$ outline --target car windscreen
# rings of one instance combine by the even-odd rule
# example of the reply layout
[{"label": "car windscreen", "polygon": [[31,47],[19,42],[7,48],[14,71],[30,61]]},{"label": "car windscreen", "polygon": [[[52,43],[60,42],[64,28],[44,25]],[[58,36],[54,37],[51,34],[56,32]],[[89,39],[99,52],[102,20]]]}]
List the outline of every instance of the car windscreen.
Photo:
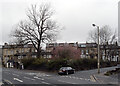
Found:
[{"label": "car windscreen", "polygon": [[70,67],[64,67],[60,68],[60,70],[69,70],[73,68]]}]

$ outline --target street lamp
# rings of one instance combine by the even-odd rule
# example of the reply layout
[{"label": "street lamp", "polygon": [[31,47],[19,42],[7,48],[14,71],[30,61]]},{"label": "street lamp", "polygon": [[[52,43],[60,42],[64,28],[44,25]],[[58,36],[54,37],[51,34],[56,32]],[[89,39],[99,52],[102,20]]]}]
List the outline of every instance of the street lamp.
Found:
[{"label": "street lamp", "polygon": [[99,40],[99,36],[100,36],[99,32],[100,34],[99,29],[100,29],[99,26],[98,26],[94,24],[92,24],[93,27],[97,27],[98,31],[98,38],[97,42],[98,40],[98,45],[97,50],[98,48],[97,52],[98,50],[98,66],[97,64],[98,68],[98,75],[100,72],[100,53]]}]

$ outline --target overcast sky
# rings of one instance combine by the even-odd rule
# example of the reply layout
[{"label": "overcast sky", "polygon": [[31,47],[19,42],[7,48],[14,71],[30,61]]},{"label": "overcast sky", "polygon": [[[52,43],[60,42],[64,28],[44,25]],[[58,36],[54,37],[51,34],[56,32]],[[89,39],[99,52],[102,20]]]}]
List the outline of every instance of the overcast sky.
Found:
[{"label": "overcast sky", "polygon": [[52,7],[55,11],[55,15],[54,18],[59,24],[61,26],[65,28],[66,29],[62,30],[58,38],[57,42],[85,42],[87,41],[88,33],[91,29],[94,29],[91,24],[94,23],[100,26],[100,27],[104,25],[109,25],[112,29],[114,32],[118,27],[118,1],[120,0],[2,0],[4,1],[0,1],[0,44],[2,44],[5,42],[9,42],[11,39],[10,35],[9,37],[10,32],[14,29],[15,25],[21,20],[27,19],[26,18],[26,13],[28,6],[29,8],[31,4],[39,4],[43,2],[51,3]]}]

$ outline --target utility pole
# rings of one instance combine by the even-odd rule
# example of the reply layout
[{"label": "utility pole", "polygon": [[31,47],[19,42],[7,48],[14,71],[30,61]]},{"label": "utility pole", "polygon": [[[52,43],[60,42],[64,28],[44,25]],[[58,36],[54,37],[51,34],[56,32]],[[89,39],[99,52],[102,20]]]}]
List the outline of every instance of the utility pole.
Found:
[{"label": "utility pole", "polygon": [[97,39],[98,43],[97,49],[98,53],[98,64],[97,62],[98,70],[98,75],[100,72],[100,48],[99,44],[100,46],[99,41],[100,33],[99,28],[100,30],[99,26],[97,26],[94,24],[91,25],[95,27],[96,26],[98,30],[98,41]]}]

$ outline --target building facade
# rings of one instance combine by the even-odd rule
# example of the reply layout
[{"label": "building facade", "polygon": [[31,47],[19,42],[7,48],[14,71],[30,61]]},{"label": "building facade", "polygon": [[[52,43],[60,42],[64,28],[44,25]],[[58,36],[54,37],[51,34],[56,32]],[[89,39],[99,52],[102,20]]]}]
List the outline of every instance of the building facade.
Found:
[{"label": "building facade", "polygon": [[62,47],[69,46],[77,49],[78,47],[78,43],[77,42],[75,43],[47,43],[46,46],[46,50],[47,52],[51,52],[57,47]]},{"label": "building facade", "polygon": [[118,3],[118,43],[120,47],[120,0]]},{"label": "building facade", "polygon": [[32,56],[32,52],[35,52],[35,49],[32,44],[22,45],[9,45],[6,43],[2,46],[3,52],[3,61],[5,65],[8,61],[12,62],[12,61],[16,62],[21,61],[19,60],[26,57],[34,57],[34,55]]},{"label": "building facade", "polygon": [[78,48],[80,52],[80,57],[83,58],[97,58],[97,44],[95,43],[80,43],[82,44],[78,44]]},{"label": "building facade", "polygon": [[2,59],[2,45],[0,45],[0,59]]},{"label": "building facade", "polygon": [[[75,42],[77,43],[51,43],[46,45],[46,51],[49,52],[58,52],[58,49],[59,50],[64,48],[68,48],[73,52],[75,52],[72,54],[76,53],[76,56],[73,57],[84,58],[93,58],[97,59],[98,54],[97,51],[97,43],[81,43]],[[109,44],[105,45],[100,45],[100,57],[102,60],[117,61],[119,60],[120,56],[120,46],[117,45],[119,44]],[[60,57],[56,55],[56,53],[52,53],[51,56],[52,57]],[[59,53],[60,52],[62,51],[59,51]],[[65,49],[64,50],[65,52]]]}]

